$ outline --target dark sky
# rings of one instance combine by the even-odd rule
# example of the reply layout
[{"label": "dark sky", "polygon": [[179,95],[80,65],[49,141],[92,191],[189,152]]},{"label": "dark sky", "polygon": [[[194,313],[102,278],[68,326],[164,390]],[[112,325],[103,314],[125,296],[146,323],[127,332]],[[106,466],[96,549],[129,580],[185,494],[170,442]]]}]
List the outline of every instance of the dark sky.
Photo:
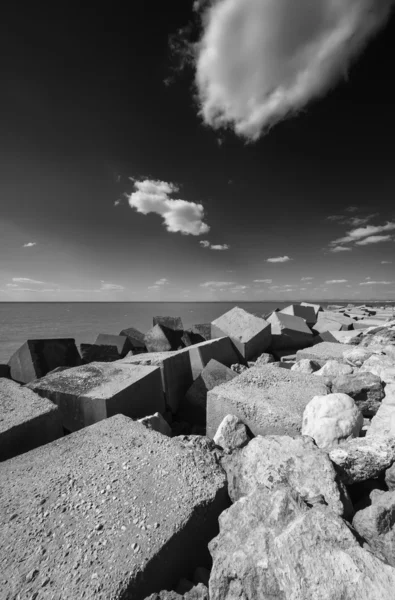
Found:
[{"label": "dark sky", "polygon": [[[0,300],[244,300],[349,298],[354,299],[390,299],[395,297],[395,228],[374,232],[389,239],[348,246],[349,250],[333,252],[333,242],[355,228],[352,218],[379,228],[395,221],[395,89],[393,82],[395,19],[368,46],[342,83],[294,117],[277,125],[257,142],[248,143],[230,131],[216,131],[202,123],[194,97],[192,69],[177,76],[170,86],[163,82],[172,75],[168,37],[192,18],[191,2],[184,0],[170,2],[139,2],[125,10],[113,3],[92,10],[63,6],[49,9],[10,4],[1,17],[0,174]],[[126,196],[135,190],[129,177],[176,183],[180,188],[174,197],[202,205],[210,231],[199,236],[167,231],[159,214],[142,214],[130,207]],[[201,240],[230,247],[219,251],[200,245]],[[289,257],[282,262],[268,262],[268,258]]]}]

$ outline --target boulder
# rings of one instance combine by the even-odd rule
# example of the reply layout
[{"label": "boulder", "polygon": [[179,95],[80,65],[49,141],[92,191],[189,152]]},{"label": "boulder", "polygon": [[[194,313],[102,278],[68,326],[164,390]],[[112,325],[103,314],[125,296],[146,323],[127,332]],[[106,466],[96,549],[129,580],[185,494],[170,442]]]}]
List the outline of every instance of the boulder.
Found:
[{"label": "boulder", "polygon": [[344,362],[343,356],[345,351],[349,349],[349,346],[337,343],[322,342],[324,343],[317,344],[310,348],[298,350],[296,354],[296,360],[299,361],[303,359],[308,359],[313,360],[323,366],[330,360],[336,360],[339,362]]},{"label": "boulder", "polygon": [[121,358],[121,357],[116,346],[104,345],[88,344],[82,343],[80,346],[81,357],[84,364],[88,364],[92,362],[112,362]]},{"label": "boulder", "polygon": [[129,339],[130,345],[131,343],[133,353],[145,352],[146,350],[144,339],[144,334],[138,330],[132,327],[124,329],[118,334],[121,336],[125,336]]},{"label": "boulder", "polygon": [[385,482],[387,486],[390,491],[395,491],[395,463],[394,463],[386,470],[385,475]]},{"label": "boulder", "polygon": [[302,359],[294,364],[291,368],[292,371],[296,371],[301,373],[310,374],[311,374],[319,370],[321,367],[318,363],[309,359]]},{"label": "boulder", "polygon": [[381,402],[384,397],[384,391],[382,383],[379,377],[371,373],[365,372],[359,372],[349,375],[342,375],[332,380],[332,392],[346,394],[354,399],[355,402],[364,417],[373,417],[381,406]]},{"label": "boulder", "polygon": [[370,372],[378,376],[383,381],[387,383],[395,383],[395,360],[391,357],[384,355],[373,355],[364,362],[360,370]]},{"label": "boulder", "polygon": [[246,446],[250,440],[246,427],[242,421],[237,417],[233,415],[227,415],[220,424],[215,435],[214,434],[213,442],[227,452],[231,452],[239,448]]},{"label": "boulder", "polygon": [[366,360],[372,356],[373,352],[361,347],[350,347],[347,351],[346,349],[343,355],[344,360],[349,364],[355,367],[361,367]]},{"label": "boulder", "polygon": [[148,352],[166,352],[179,349],[184,347],[182,340],[183,332],[167,328],[161,325],[157,324],[147,331],[144,337],[144,343]]},{"label": "boulder", "polygon": [[255,364],[255,366],[261,366],[267,364],[273,363],[276,360],[272,353],[263,353],[256,359]]},{"label": "boulder", "polygon": [[33,380],[44,376],[57,367],[74,367],[81,364],[81,359],[76,346],[74,339],[45,339],[35,340],[31,339],[24,343],[13,355],[9,360],[10,374],[12,379],[20,383],[28,383]]},{"label": "boulder", "polygon": [[372,554],[362,549],[347,524],[328,507],[318,504],[309,509],[297,494],[284,486],[269,492],[263,488],[235,503],[220,515],[220,533],[209,545],[213,561],[209,587],[210,600],[259,599],[292,600],[395,600],[395,570],[381,561]]},{"label": "boulder", "polygon": [[279,311],[280,312],[274,312],[267,318],[267,322],[271,324],[272,338],[270,349],[274,350],[304,348],[313,344],[313,336],[312,332],[305,322],[301,317],[285,314]]},{"label": "boulder", "polygon": [[211,334],[212,338],[223,336],[228,336],[246,361],[251,360],[266,350],[269,346],[271,342],[271,327],[264,319],[247,312],[239,307],[235,307],[218,318],[211,323]]},{"label": "boulder", "polygon": [[170,426],[160,413],[156,412],[155,414],[139,419],[139,422],[146,426],[147,428],[172,438],[172,430]]},{"label": "boulder", "polygon": [[384,393],[385,393],[384,397],[382,401],[383,404],[390,404],[394,405],[395,403],[395,383],[390,383],[385,385]]},{"label": "boulder", "polygon": [[382,475],[395,461],[395,438],[390,438],[380,437],[376,438],[370,437],[356,438],[343,443],[339,446],[330,450],[329,457],[335,465],[340,477],[344,484],[350,485],[371,479],[375,479]]},{"label": "boulder", "polygon": [[363,425],[364,420],[362,414],[351,397],[344,394],[337,393],[321,396],[315,396],[307,405],[303,415],[302,434],[312,437],[320,448],[328,449],[350,439],[358,436]]},{"label": "boulder", "polygon": [[318,370],[314,374],[320,377],[325,377],[331,380],[341,376],[348,376],[354,373],[354,368],[347,364],[341,363],[335,360],[329,360]]},{"label": "boulder", "polygon": [[225,415],[232,414],[240,418],[254,435],[295,435],[299,434],[301,429],[303,412],[307,404],[315,395],[327,393],[327,387],[317,378],[312,375],[307,375],[293,372],[287,369],[275,369],[271,364],[260,367],[253,367],[231,381],[215,388],[207,393],[207,435],[212,439]]},{"label": "boulder", "polygon": [[129,598],[141,600],[151,593],[174,588],[179,580],[193,572],[196,565],[209,566],[208,542],[218,533],[218,516],[228,505],[224,472],[213,462],[207,467],[198,450],[189,451],[180,444],[143,426],[122,415],[118,415],[25,454],[0,464],[0,531],[1,581],[2,598],[94,598],[98,600]]},{"label": "boulder", "polygon": [[[151,594],[144,600],[209,600],[208,590],[206,586],[201,583],[194,586],[191,585],[186,587],[191,588],[187,591],[185,591],[185,587],[179,584],[176,589],[181,591],[181,588],[185,592],[182,594],[178,593],[178,591],[170,591],[164,590],[158,593]],[[183,579],[182,582],[186,582],[188,580]]]},{"label": "boulder", "polygon": [[63,431],[58,407],[48,400],[39,396],[30,390],[6,378],[0,378],[0,462],[7,459],[53,441],[63,436]]},{"label": "boulder", "polygon": [[[356,330],[338,331],[332,331],[328,332],[340,343],[345,344],[354,345],[358,344],[361,336],[361,331]],[[318,335],[325,335],[323,333]],[[324,340],[327,341],[329,340]]]},{"label": "boulder", "polygon": [[67,431],[72,432],[112,416],[120,413],[133,418],[139,418],[166,410],[162,387],[160,370],[158,367],[123,364],[119,362],[109,363],[96,362],[55,373],[51,373],[40,379],[30,383],[28,387],[41,396],[47,398],[59,407],[63,426]]},{"label": "boulder", "polygon": [[121,358],[127,355],[129,351],[133,351],[133,347],[128,337],[126,336],[106,334],[101,333],[96,337],[95,345],[111,346],[115,346]]},{"label": "boulder", "polygon": [[280,484],[286,484],[298,493],[308,504],[317,497],[322,496],[324,502],[329,505],[336,514],[350,516],[352,512],[352,505],[344,486],[339,487],[337,474],[326,452],[316,446],[311,438],[302,436],[293,437],[291,436],[259,436],[255,438],[244,448],[228,457],[223,458],[222,465],[227,474],[230,499],[234,502],[262,487],[271,489]]},{"label": "boulder", "polygon": [[234,371],[216,360],[211,359],[203,369],[198,377],[194,381],[184,397],[181,401],[178,412],[178,417],[191,423],[205,426],[206,418],[207,392],[212,389],[221,384],[233,379],[238,376]]},{"label": "boulder", "polygon": [[352,524],[357,533],[365,539],[375,554],[393,567],[395,566],[395,531],[394,527],[395,519],[395,492],[387,492],[381,491],[370,493],[371,505],[355,513]]},{"label": "boulder", "polygon": [[382,403],[374,417],[371,419],[371,424],[366,433],[366,437],[388,436],[389,435],[395,436],[395,405],[382,402]]},{"label": "boulder", "polygon": [[184,328],[181,317],[161,316],[153,317],[153,326],[160,325],[168,329],[175,331],[183,332]]},{"label": "boulder", "polygon": [[281,309],[280,313],[291,315],[302,318],[306,322],[309,327],[311,327],[316,323],[317,319],[316,312],[312,306],[308,306],[301,304],[292,304],[283,309]]}]

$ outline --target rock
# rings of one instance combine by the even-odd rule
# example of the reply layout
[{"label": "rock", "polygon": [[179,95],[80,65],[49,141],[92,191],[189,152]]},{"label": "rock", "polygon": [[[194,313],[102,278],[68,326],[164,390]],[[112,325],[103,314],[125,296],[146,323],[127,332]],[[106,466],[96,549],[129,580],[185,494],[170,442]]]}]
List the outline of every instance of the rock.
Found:
[{"label": "rock", "polygon": [[318,314],[319,312],[323,312],[323,307],[322,309],[321,305],[312,303],[304,302],[300,302],[301,306],[312,307],[314,311],[316,318],[318,318]]},{"label": "rock", "polygon": [[395,438],[388,438],[382,437],[376,438],[367,437],[363,438],[355,438],[343,443],[339,446],[330,450],[329,455],[330,460],[334,463],[341,479],[345,485],[351,485],[363,481],[371,479],[375,479],[382,475],[395,461]]},{"label": "rock", "polygon": [[350,349],[346,350],[343,355],[344,360],[349,364],[355,367],[361,367],[366,360],[371,357],[373,353],[370,351],[360,347],[351,347]]},{"label": "rock", "polygon": [[386,470],[385,475],[385,482],[387,486],[390,491],[395,491],[395,464],[393,464]]},{"label": "rock", "polygon": [[81,357],[84,364],[88,364],[92,362],[112,362],[121,358],[121,357],[116,346],[105,345],[87,344],[82,343],[80,346]]},{"label": "rock", "polygon": [[395,405],[382,402],[380,407],[375,415],[372,419],[371,424],[366,433],[366,437],[388,436],[390,435],[395,436]]},{"label": "rock", "polygon": [[182,596],[188,592],[194,587],[192,582],[184,578],[182,578],[179,582],[175,589],[176,593],[177,593]]},{"label": "rock", "polygon": [[11,379],[20,383],[28,383],[33,380],[44,376],[49,372],[59,366],[68,367],[73,367],[81,364],[81,359],[76,346],[74,339],[42,339],[38,340],[29,340],[22,345],[13,355],[10,359],[8,364],[10,368]]},{"label": "rock", "polygon": [[237,363],[230,365],[230,369],[236,374],[240,374],[246,371],[250,368],[249,366],[238,363]]},{"label": "rock", "polygon": [[234,502],[263,486],[269,489],[273,489],[276,485],[285,483],[293,489],[307,502],[320,495],[336,514],[349,516],[352,512],[352,506],[344,487],[339,488],[337,474],[326,452],[318,448],[311,438],[300,436],[294,438],[287,436],[257,436],[244,448],[223,459],[222,464],[227,474],[230,499]]},{"label": "rock", "polygon": [[63,436],[63,432],[59,410],[52,402],[39,396],[30,390],[6,378],[0,378],[0,462],[7,459],[53,441]]},{"label": "rock", "polygon": [[362,510],[359,510],[354,516],[352,524],[355,529],[368,543],[370,547],[376,555],[395,567],[395,531],[394,527],[395,517],[395,492],[379,492],[370,494],[371,505]]},{"label": "rock", "polygon": [[382,403],[385,404],[395,405],[395,384],[385,384],[384,394],[385,393]]},{"label": "rock", "polygon": [[271,342],[271,327],[264,319],[256,316],[238,307],[235,307],[218,318],[211,323],[211,334],[212,338],[220,337],[225,335],[229,337],[241,355],[246,361],[251,360],[266,350],[269,346]]},{"label": "rock", "polygon": [[100,333],[96,338],[95,345],[111,346],[115,346],[121,358],[127,355],[131,351],[134,349],[128,337],[126,336],[120,336]]},{"label": "rock", "polygon": [[300,317],[306,322],[309,327],[312,327],[315,323],[317,319],[316,313],[313,307],[300,304],[292,304],[283,309],[279,311],[281,313],[295,316]]},{"label": "rock", "polygon": [[[193,572],[196,565],[209,566],[208,543],[218,531],[218,516],[228,505],[225,474],[213,461],[208,467],[197,451],[188,450],[179,443],[157,433],[122,415],[118,415],[3,463],[0,467],[0,529],[5,535],[0,536],[2,598],[24,597],[85,598],[103,600],[128,597],[139,600],[158,590],[173,588],[181,578]],[[25,577],[32,569],[40,572],[34,580],[27,584]],[[50,576],[48,592],[42,589],[42,582]]]},{"label": "rock", "polygon": [[313,341],[313,336],[312,332],[305,322],[301,317],[285,314],[281,312],[274,312],[267,318],[267,322],[271,324],[272,338],[270,350],[303,348],[312,345]]},{"label": "rock", "polygon": [[139,422],[146,426],[147,428],[172,438],[172,430],[170,426],[160,413],[156,412],[155,414],[139,419]]},{"label": "rock", "polygon": [[71,432],[75,431],[109,417],[120,413],[133,418],[139,418],[165,410],[165,403],[162,388],[160,369],[156,367],[123,364],[119,362],[111,363],[101,363],[97,362],[55,373],[51,373],[40,379],[30,383],[28,387],[43,397],[47,398],[59,407],[63,427]]},{"label": "rock", "polygon": [[184,328],[181,317],[159,316],[155,316],[157,317],[153,317],[153,326],[159,325],[171,330],[176,331],[183,332]]},{"label": "rock", "polygon": [[321,367],[318,363],[309,359],[302,359],[294,364],[291,368],[292,371],[296,371],[307,374],[311,374],[320,369]]},{"label": "rock", "polygon": [[350,365],[341,363],[335,360],[329,360],[318,370],[314,374],[320,377],[325,377],[331,380],[341,376],[348,376],[352,374],[355,370]]},{"label": "rock", "polygon": [[371,373],[365,372],[358,372],[350,375],[342,375],[332,380],[332,392],[346,394],[353,398],[356,404],[362,413],[364,417],[373,417],[381,406],[381,402],[384,397],[384,390],[380,378]]},{"label": "rock", "polygon": [[203,567],[199,567],[194,571],[193,580],[194,584],[197,585],[200,583],[204,585],[207,589],[209,584],[210,571],[207,569]]},{"label": "rock", "polygon": [[339,362],[344,362],[343,353],[350,348],[346,344],[324,342],[323,343],[317,344],[310,348],[298,350],[296,354],[296,360],[299,361],[303,359],[308,359],[313,360],[323,366],[330,360],[335,360]]},{"label": "rock", "polygon": [[390,357],[383,355],[373,355],[364,362],[360,370],[370,372],[378,376],[383,381],[387,383],[395,383],[395,361]]},{"label": "rock", "polygon": [[233,415],[227,415],[220,424],[215,435],[214,434],[213,442],[227,452],[231,452],[248,444],[250,440],[246,427],[242,421],[237,417]]},{"label": "rock", "polygon": [[124,363],[129,364],[153,365],[161,367],[162,381],[167,407],[173,414],[177,413],[181,403],[194,380],[198,378],[205,366],[213,359],[229,367],[238,358],[238,354],[229,338],[225,337],[200,343],[177,351],[162,353],[150,353],[128,356],[123,359],[120,364]]},{"label": "rock", "polygon": [[205,426],[206,422],[206,415],[207,393],[208,391],[221,384],[234,379],[237,375],[234,371],[212,358],[192,384],[185,396],[181,401],[178,412],[178,417],[191,423],[198,424]]},{"label": "rock", "polygon": [[213,560],[209,589],[210,600],[260,599],[287,600],[395,600],[395,570],[361,548],[347,524],[328,507],[318,504],[309,509],[297,494],[284,486],[271,491],[260,489],[235,503],[220,515],[220,533],[209,545]]},{"label": "rock", "polygon": [[324,342],[337,343],[339,343],[339,341],[335,336],[333,331],[333,333],[329,331],[325,331],[321,333],[314,336],[313,341],[313,345]]},{"label": "rock", "polygon": [[[167,591],[165,590],[158,593],[153,594],[146,598],[146,600],[209,600],[208,590],[206,586],[200,583],[182,595],[174,591]],[[186,579],[181,581],[187,581]]]},{"label": "rock", "polygon": [[208,392],[207,397],[207,434],[211,439],[216,432],[220,423],[226,415],[232,414],[240,418],[254,435],[267,435],[271,434],[286,435],[298,435],[301,429],[303,412],[307,404],[315,395],[327,393],[327,387],[315,376],[296,373],[283,368],[276,369],[270,364],[260,367],[253,367],[231,381],[221,385]]},{"label": "rock", "polygon": [[146,350],[144,339],[144,334],[138,330],[132,327],[124,329],[120,332],[119,336],[126,336],[129,340],[132,347],[132,350],[134,354],[147,351]]},{"label": "rock", "polygon": [[270,353],[263,353],[256,359],[255,364],[255,366],[261,366],[263,365],[272,363],[276,361],[275,357]]},{"label": "rock", "polygon": [[317,321],[313,328],[315,332],[319,334],[325,331],[330,331],[349,330],[354,328],[354,322],[351,318],[346,317],[340,313],[338,313],[331,311],[324,311],[318,313],[317,317]]},{"label": "rock", "polygon": [[328,449],[350,439],[358,436],[363,424],[363,417],[353,399],[345,394],[336,393],[322,396],[315,396],[307,405],[303,415],[302,434],[312,437],[320,448]]},{"label": "rock", "polygon": [[10,378],[10,369],[9,365],[6,365],[0,364],[0,378]]},{"label": "rock", "polygon": [[211,323],[205,323],[201,324],[197,324],[193,325],[190,331],[196,335],[200,335],[201,336],[207,341],[211,339]]},{"label": "rock", "polygon": [[179,349],[184,347],[181,339],[184,332],[170,329],[158,324],[146,332],[144,339],[144,343],[149,353],[156,352],[166,352]]}]

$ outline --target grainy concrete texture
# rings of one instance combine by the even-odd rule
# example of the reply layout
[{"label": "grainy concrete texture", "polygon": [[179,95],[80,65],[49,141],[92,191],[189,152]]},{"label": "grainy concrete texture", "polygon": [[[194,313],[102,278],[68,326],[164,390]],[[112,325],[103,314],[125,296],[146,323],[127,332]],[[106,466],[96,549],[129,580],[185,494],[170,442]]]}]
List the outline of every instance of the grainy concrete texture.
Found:
[{"label": "grainy concrete texture", "polygon": [[314,347],[298,350],[296,354],[296,360],[299,361],[303,359],[310,359],[316,361],[323,367],[328,360],[335,360],[339,362],[343,362],[343,355],[345,351],[350,350],[350,346],[346,344],[326,342],[319,343],[313,346]]},{"label": "grainy concrete texture", "polygon": [[0,464],[0,599],[79,600],[140,600],[161,589],[173,589],[181,577],[187,577],[198,566],[209,566],[208,543],[218,532],[218,516],[228,505],[225,476],[214,460],[209,465],[198,450],[188,450],[179,443],[151,430],[121,414],[28,453]]},{"label": "grainy concrete texture", "polygon": [[313,336],[312,332],[303,319],[299,317],[274,311],[266,320],[271,324],[272,338],[270,349],[275,350],[298,348],[309,346],[313,344]]},{"label": "grainy concrete texture", "polygon": [[128,337],[126,336],[107,334],[101,333],[96,337],[95,345],[116,346],[117,350],[121,357],[125,357],[128,352],[133,350],[133,346]]},{"label": "grainy concrete texture", "polygon": [[10,380],[1,378],[0,383],[0,462],[7,459],[53,441],[63,436],[63,430],[59,410],[52,402],[39,396],[30,390]]},{"label": "grainy concrete texture", "polygon": [[63,425],[68,431],[72,432],[117,414],[122,414],[134,418],[141,418],[157,412],[164,413],[165,405],[161,382],[160,371],[158,367],[123,364],[119,362],[108,363],[94,362],[89,364],[59,372],[49,374],[45,377],[30,383],[28,387],[40,395],[49,399],[59,406]]},{"label": "grainy concrete texture", "polygon": [[233,343],[245,360],[251,360],[256,357],[267,349],[271,342],[271,326],[262,318],[256,316],[239,307],[235,307],[212,322],[211,327],[211,337],[214,338],[224,336],[229,336]]}]

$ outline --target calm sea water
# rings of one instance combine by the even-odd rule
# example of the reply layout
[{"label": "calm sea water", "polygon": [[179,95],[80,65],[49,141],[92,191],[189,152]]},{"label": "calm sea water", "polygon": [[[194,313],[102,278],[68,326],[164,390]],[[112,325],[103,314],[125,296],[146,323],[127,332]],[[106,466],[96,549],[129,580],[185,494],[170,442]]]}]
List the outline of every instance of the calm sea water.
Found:
[{"label": "calm sea water", "polygon": [[[109,333],[118,334],[122,329],[132,326],[144,332],[152,326],[152,317],[158,315],[181,316],[185,327],[198,323],[210,322],[231,308],[235,304],[222,302],[212,303],[168,303],[127,302],[123,303],[0,303],[0,363],[5,363],[17,348],[28,339],[59,337],[74,337],[78,345],[82,342],[93,343],[99,333]],[[258,302],[236,303],[248,311],[264,315],[278,307],[282,308],[290,303]]]}]

